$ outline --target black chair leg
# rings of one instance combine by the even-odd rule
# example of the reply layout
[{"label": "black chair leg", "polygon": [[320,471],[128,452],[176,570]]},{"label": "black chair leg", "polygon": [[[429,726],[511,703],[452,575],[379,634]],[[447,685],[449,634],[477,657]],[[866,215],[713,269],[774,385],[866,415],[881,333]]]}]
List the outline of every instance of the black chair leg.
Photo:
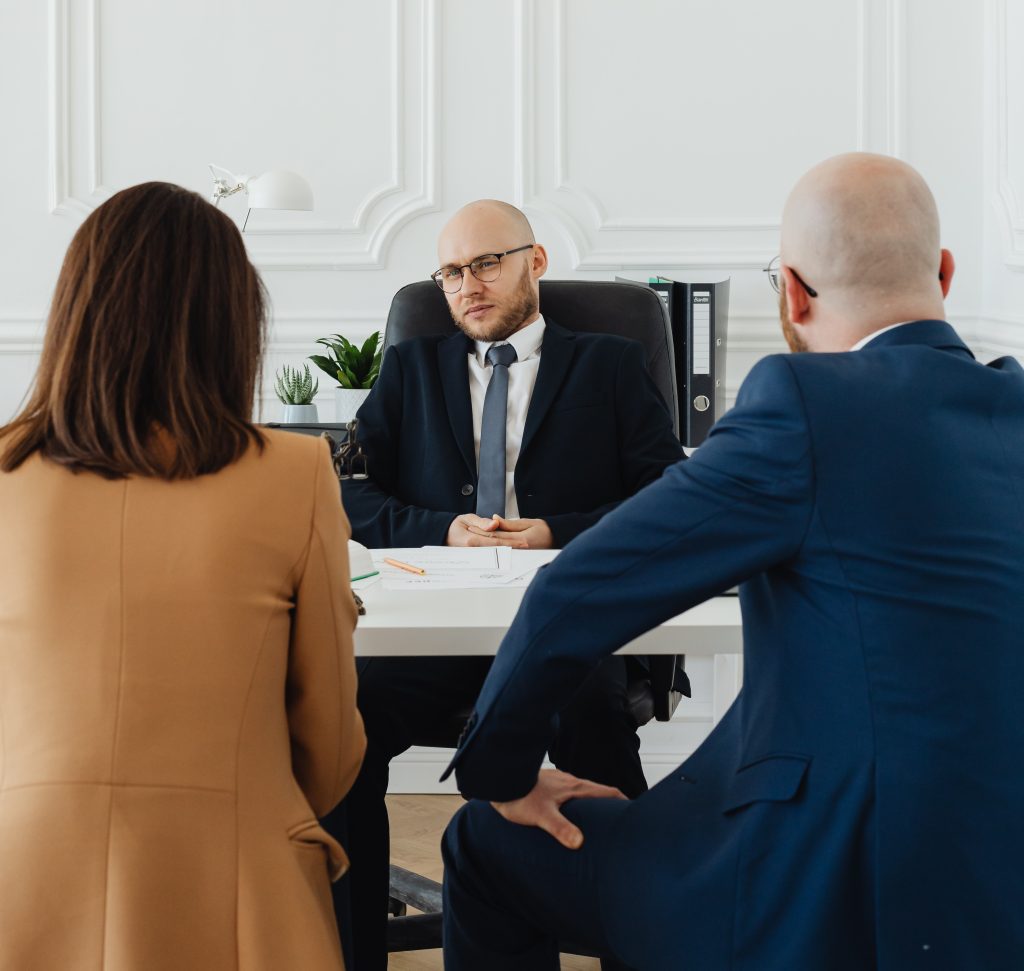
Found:
[{"label": "black chair leg", "polygon": [[441,913],[433,913],[392,918],[388,923],[387,946],[388,953],[393,953],[416,950],[434,949],[442,947]]},{"label": "black chair leg", "polygon": [[[441,923],[442,891],[441,885],[416,873],[392,864],[390,868],[390,885],[389,912],[393,915],[387,922],[387,951],[392,953],[441,947],[442,931]],[[423,913],[409,916],[406,909],[410,906]]]},{"label": "black chair leg", "polygon": [[403,917],[407,915],[407,907],[406,903],[399,899],[393,896],[388,899],[388,914],[392,917]]}]

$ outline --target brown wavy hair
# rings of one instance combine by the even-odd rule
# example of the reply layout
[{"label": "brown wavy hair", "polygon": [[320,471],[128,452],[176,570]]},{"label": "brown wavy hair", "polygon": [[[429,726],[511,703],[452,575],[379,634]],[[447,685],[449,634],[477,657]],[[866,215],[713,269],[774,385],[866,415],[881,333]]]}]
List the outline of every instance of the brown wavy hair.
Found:
[{"label": "brown wavy hair", "polygon": [[76,471],[87,470],[113,479],[136,475],[174,480],[215,472],[239,458],[251,444],[262,450],[264,439],[250,420],[256,389],[261,378],[267,304],[264,286],[247,256],[241,234],[230,219],[197,194],[170,183],[150,182],[120,191],[89,215],[71,241],[56,287],[34,387],[22,411],[0,431],[3,442],[0,470],[11,472],[35,452]]}]

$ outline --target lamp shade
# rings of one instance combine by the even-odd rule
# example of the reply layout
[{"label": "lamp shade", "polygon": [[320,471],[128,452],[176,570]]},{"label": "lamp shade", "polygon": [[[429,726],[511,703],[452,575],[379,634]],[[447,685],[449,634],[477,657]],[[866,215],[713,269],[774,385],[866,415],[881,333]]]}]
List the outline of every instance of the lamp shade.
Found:
[{"label": "lamp shade", "polygon": [[248,206],[252,209],[274,209],[311,211],[313,207],[313,194],[309,183],[302,177],[290,171],[278,170],[267,172],[249,180],[247,184]]}]

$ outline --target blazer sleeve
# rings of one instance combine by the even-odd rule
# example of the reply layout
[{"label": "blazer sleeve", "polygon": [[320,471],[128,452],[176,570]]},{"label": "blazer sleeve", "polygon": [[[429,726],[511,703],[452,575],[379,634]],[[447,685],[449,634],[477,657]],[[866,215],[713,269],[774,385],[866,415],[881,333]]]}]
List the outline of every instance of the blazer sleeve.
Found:
[{"label": "blazer sleeve", "polygon": [[619,359],[615,384],[615,402],[621,479],[623,486],[622,500],[605,504],[593,510],[560,514],[543,517],[551,530],[555,548],[562,548],[626,499],[660,477],[667,467],[687,458],[681,444],[673,430],[672,419],[662,397],[645,366],[643,345],[636,341],[627,341]]},{"label": "blazer sleeve", "polygon": [[411,547],[445,544],[449,526],[459,513],[433,510],[406,503],[397,497],[403,410],[403,384],[402,363],[397,348],[392,347],[388,351],[377,381],[358,413],[358,438],[367,457],[369,478],[362,480],[349,479],[341,486],[344,504],[351,518],[353,537],[368,548]]},{"label": "blazer sleeve", "polygon": [[810,436],[799,390],[785,357],[764,358],[751,372],[732,411],[716,425],[707,441],[690,461],[674,464],[662,477],[607,516],[539,572],[501,646],[447,775],[455,767],[460,789],[466,796],[503,801],[524,796],[533,786],[551,736],[553,719],[601,658],[673,616],[797,554],[812,516],[814,481]]},{"label": "blazer sleeve", "polygon": [[322,817],[342,799],[353,783],[361,764],[366,744],[362,720],[356,706],[356,675],[352,640],[358,614],[350,586],[347,542],[351,530],[337,494],[337,482],[331,464],[328,448],[317,449],[312,513],[307,551],[296,584],[286,687],[286,704],[291,743],[293,772],[317,816]]}]

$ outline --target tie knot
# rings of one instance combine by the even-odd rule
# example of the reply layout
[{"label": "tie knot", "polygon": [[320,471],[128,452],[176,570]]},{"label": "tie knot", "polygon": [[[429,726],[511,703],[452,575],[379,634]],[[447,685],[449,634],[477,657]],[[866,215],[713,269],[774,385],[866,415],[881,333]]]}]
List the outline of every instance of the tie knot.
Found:
[{"label": "tie knot", "polygon": [[517,353],[514,347],[510,344],[493,345],[487,352],[486,357],[488,363],[493,367],[501,366],[508,367],[517,360]]}]

